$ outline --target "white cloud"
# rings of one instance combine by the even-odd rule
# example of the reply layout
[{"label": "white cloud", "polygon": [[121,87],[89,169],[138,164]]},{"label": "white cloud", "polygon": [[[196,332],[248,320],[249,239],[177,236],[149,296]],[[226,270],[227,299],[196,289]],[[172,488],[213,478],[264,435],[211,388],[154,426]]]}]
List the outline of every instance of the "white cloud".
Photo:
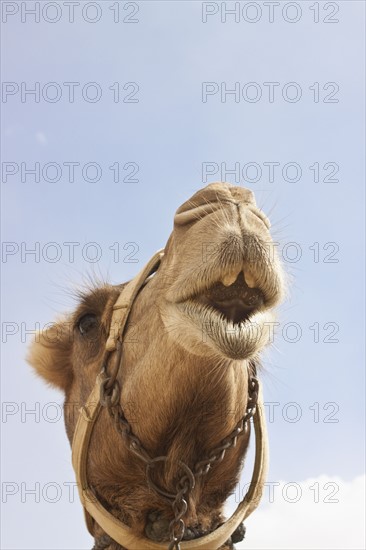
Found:
[{"label": "white cloud", "polygon": [[[236,545],[236,549],[257,550],[283,550],[287,549],[298,550],[354,550],[365,550],[365,475],[357,477],[353,481],[347,482],[337,477],[328,477],[323,475],[316,478],[310,479],[300,482],[279,482],[267,484],[260,507],[245,522],[247,533],[244,541]],[[230,502],[227,508],[227,514],[231,514],[235,507],[235,502]]]}]

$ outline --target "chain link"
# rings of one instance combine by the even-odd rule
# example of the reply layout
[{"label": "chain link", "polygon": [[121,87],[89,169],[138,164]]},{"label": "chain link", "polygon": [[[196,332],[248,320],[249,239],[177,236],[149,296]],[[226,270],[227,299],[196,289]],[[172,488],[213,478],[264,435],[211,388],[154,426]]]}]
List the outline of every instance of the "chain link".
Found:
[{"label": "chain link", "polygon": [[167,550],[180,550],[180,544],[184,536],[185,528],[184,517],[187,511],[190,493],[195,486],[197,479],[206,475],[214,465],[220,463],[229,449],[236,447],[238,438],[248,432],[250,419],[255,415],[258,397],[259,384],[255,374],[249,376],[248,391],[248,400],[245,414],[230,434],[216,447],[212,450],[206,458],[196,463],[192,471],[183,461],[178,461],[178,465],[184,472],[176,486],[176,493],[170,493],[157,486],[151,479],[151,472],[158,463],[169,461],[167,456],[152,458],[144,448],[139,438],[132,433],[132,428],[124,414],[120,401],[120,387],[115,374],[111,377],[107,377],[100,385],[100,401],[102,406],[107,408],[117,430],[126,442],[130,451],[146,464],[146,476],[148,484],[156,493],[172,501],[172,506],[174,518],[169,525],[170,542]]}]

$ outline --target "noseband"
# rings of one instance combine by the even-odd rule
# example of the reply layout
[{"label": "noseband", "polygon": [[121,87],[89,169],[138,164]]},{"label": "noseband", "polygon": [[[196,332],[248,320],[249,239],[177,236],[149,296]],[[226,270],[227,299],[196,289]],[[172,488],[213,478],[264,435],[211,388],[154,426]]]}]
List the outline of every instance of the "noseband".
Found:
[{"label": "noseband", "polygon": [[[81,407],[73,439],[72,450],[72,461],[76,476],[80,499],[84,509],[88,531],[93,535],[94,520],[111,539],[129,550],[210,550],[217,549],[224,544],[258,505],[263,491],[268,463],[268,446],[261,390],[257,379],[249,372],[248,406],[245,415],[228,437],[203,460],[198,463],[192,469],[182,462],[178,462],[183,474],[178,484],[177,494],[166,493],[160,488],[153,484],[149,474],[153,464],[166,461],[167,457],[150,457],[136,436],[132,434],[120,404],[120,388],[116,379],[122,363],[122,344],[128,318],[137,294],[151,275],[157,271],[164,253],[160,250],[150,260],[138,275],[123,288],[113,308],[111,326],[101,370],[85,405]],[[159,543],[135,534],[131,528],[115,517],[100,503],[88,481],[87,468],[88,452],[94,425],[103,407],[108,408],[130,451],[146,464],[147,480],[151,488],[172,501],[175,518],[170,525],[170,543]],[[236,445],[237,437],[247,431],[252,416],[256,438],[255,447],[255,459],[251,482],[247,492],[234,513],[228,520],[213,531],[194,540],[182,541],[185,529],[184,516],[187,509],[187,495],[194,486],[196,477],[204,475],[217,463],[223,459],[226,451]],[[111,354],[117,350],[112,373],[108,372]]]}]

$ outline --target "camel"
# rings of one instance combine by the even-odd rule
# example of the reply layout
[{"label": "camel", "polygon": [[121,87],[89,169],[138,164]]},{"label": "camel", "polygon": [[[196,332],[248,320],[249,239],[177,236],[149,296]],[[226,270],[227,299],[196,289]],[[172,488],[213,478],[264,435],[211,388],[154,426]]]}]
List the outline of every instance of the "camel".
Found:
[{"label": "camel", "polygon": [[[198,548],[200,538],[213,533],[224,521],[223,506],[237,484],[250,438],[249,416],[244,430],[237,430],[238,423],[244,418],[252,397],[248,389],[260,366],[260,353],[269,342],[276,306],[282,301],[284,293],[284,273],[271,238],[269,220],[258,207],[251,190],[218,181],[198,191],[176,211],[173,230],[153,269],[149,267],[133,298],[127,318],[117,319],[125,305],[118,301],[128,287],[127,283],[115,286],[106,284],[83,293],[76,311],[60,320],[36,337],[30,349],[28,360],[40,377],[65,393],[64,411],[67,436],[72,445],[78,422],[83,422],[87,431],[91,425],[90,410],[91,396],[101,395],[102,406],[94,423],[82,469],[87,469],[88,484],[98,504],[115,524],[122,522],[133,536],[150,541],[152,546],[125,546],[111,537],[86,510],[87,525],[95,541],[95,550],[126,550],[148,548]],[[243,538],[243,526],[239,526],[220,546],[204,546],[213,550],[234,548],[233,544]],[[102,367],[108,375],[93,394]],[[222,445],[236,429],[235,444]],[[193,466],[198,464],[204,464],[199,476]],[[123,331],[123,343],[117,345]]]}]

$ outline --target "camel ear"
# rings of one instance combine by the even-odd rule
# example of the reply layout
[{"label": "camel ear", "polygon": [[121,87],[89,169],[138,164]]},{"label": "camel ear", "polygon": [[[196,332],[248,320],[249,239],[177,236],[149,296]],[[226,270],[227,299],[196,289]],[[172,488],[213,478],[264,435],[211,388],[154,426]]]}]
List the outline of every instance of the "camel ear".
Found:
[{"label": "camel ear", "polygon": [[72,331],[68,322],[59,322],[52,325],[41,332],[37,333],[28,353],[27,360],[37,373],[40,376],[53,386],[66,391],[71,385],[73,377],[71,358],[72,346]]}]

